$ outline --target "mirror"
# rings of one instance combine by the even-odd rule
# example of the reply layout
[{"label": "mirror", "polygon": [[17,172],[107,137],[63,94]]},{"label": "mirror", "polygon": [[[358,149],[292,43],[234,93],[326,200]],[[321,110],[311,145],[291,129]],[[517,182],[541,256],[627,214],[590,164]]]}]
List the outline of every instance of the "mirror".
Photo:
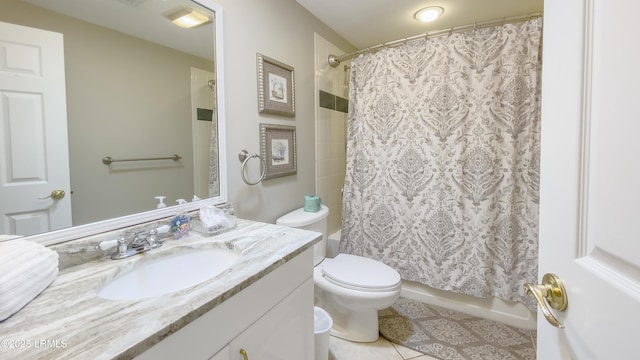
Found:
[{"label": "mirror", "polygon": [[[70,188],[65,190],[72,214],[72,227],[33,236],[35,240],[49,243],[78,237],[168,216],[175,212],[172,206],[179,197],[190,201],[195,196],[217,203],[226,202],[224,124],[222,55],[222,14],[220,6],[209,0],[92,0],[3,0],[0,4],[0,22],[63,33]],[[207,15],[210,21],[191,29],[180,28],[167,19],[168,13],[184,6]],[[30,218],[23,213],[21,220],[24,224],[45,223],[51,219]],[[168,208],[154,210],[158,203],[155,196],[166,196],[164,202]],[[46,197],[53,189],[39,191],[37,197]],[[198,203],[188,203],[187,210],[199,208]],[[49,198],[50,207],[64,207]],[[110,165],[102,162],[106,156],[115,160]],[[11,202],[22,203],[22,199],[11,197]],[[4,131],[4,137],[14,136],[13,132]],[[9,226],[5,226],[0,233],[6,233]],[[172,160],[175,153],[180,159]]]}]

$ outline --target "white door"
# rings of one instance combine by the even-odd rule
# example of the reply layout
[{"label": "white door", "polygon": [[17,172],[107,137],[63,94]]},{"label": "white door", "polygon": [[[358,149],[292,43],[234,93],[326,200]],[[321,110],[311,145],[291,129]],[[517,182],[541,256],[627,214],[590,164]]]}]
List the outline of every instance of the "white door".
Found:
[{"label": "white door", "polygon": [[619,360],[640,358],[638,328],[640,321],[640,243],[635,225],[640,222],[640,90],[640,43],[637,38],[639,2],[622,0],[546,0],[545,5],[542,92],[542,134],[539,274],[554,273],[564,282],[568,295],[567,311],[552,311],[565,328],[561,329],[549,325],[539,310],[538,323],[538,359]]},{"label": "white door", "polygon": [[0,22],[0,212],[2,216],[0,223],[0,234],[30,235],[71,226],[71,214],[66,105],[63,41],[61,34]]}]

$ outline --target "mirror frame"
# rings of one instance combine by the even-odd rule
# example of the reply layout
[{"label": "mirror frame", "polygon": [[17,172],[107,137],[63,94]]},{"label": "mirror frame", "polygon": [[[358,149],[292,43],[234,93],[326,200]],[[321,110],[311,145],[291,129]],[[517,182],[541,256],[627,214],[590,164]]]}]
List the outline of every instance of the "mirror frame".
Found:
[{"label": "mirror frame", "polygon": [[[223,19],[222,7],[211,0],[191,0],[191,1],[211,10],[215,13],[215,25],[214,30],[215,52],[214,62],[217,86],[216,93],[216,100],[218,119],[218,133],[220,192],[219,196],[188,203],[182,206],[186,212],[197,210],[204,204],[223,204],[227,202],[227,183],[225,109],[224,86]],[[178,206],[171,206],[165,208],[138,213],[91,223],[23,237],[25,239],[48,245],[57,244],[77,239],[144,223],[156,221],[175,215]]]}]

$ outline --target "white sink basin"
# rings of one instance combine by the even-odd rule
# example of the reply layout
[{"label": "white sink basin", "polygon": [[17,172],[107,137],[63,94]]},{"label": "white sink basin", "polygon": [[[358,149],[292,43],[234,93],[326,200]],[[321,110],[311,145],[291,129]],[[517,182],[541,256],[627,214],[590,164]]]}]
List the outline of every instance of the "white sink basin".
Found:
[{"label": "white sink basin", "polygon": [[98,290],[98,296],[105,299],[116,300],[134,300],[152,297],[174,292],[199,284],[219,274],[236,262],[239,257],[239,253],[225,249],[191,249],[150,261],[123,274],[112,280]]}]

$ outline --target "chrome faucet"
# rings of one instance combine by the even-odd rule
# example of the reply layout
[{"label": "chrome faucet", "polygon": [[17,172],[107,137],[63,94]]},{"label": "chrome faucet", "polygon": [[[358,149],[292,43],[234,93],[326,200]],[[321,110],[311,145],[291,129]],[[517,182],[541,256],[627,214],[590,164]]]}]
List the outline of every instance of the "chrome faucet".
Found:
[{"label": "chrome faucet", "polygon": [[162,246],[162,242],[158,241],[157,236],[157,230],[152,230],[145,236],[141,236],[140,233],[135,233],[133,238],[130,242],[125,236],[120,237],[117,242],[117,251],[110,257],[115,260],[118,259],[122,259],[141,253],[157,248]]},{"label": "chrome faucet", "polygon": [[135,233],[134,236],[133,240],[131,241],[131,245],[130,245],[132,249],[141,249],[147,246],[149,244],[148,243],[144,237],[141,237],[139,233]]}]

